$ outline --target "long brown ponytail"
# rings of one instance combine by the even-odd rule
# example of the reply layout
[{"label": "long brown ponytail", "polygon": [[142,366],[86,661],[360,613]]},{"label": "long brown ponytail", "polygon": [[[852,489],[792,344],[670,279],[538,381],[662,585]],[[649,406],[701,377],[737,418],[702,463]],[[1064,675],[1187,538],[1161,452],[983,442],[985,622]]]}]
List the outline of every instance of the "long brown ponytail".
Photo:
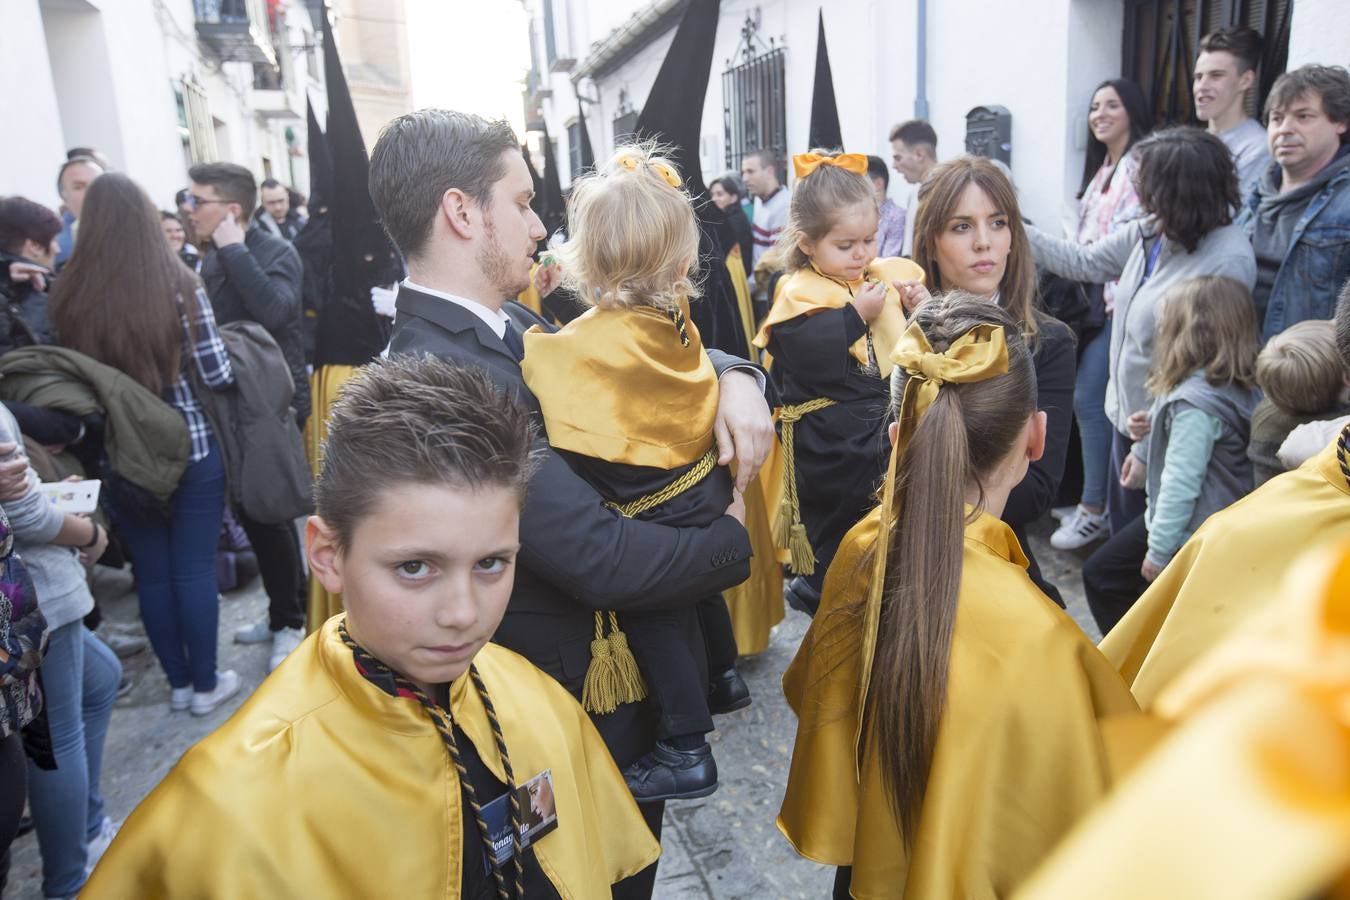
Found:
[{"label": "long brown ponytail", "polygon": [[[918,424],[897,465],[892,510],[898,511],[893,520],[883,523],[884,539],[889,541],[877,641],[866,705],[869,736],[875,742],[884,784],[907,845],[913,842],[945,706],[950,651],[963,565],[966,490],[972,482],[977,485],[1006,455],[1036,407],[1036,387],[1030,355],[1018,321],[994,304],[959,290],[926,302],[913,315],[934,351],[940,353],[977,325],[1004,325],[1008,359],[1008,374],[973,383],[943,385]],[[909,374],[897,365],[891,383],[893,406],[898,407]]]}]

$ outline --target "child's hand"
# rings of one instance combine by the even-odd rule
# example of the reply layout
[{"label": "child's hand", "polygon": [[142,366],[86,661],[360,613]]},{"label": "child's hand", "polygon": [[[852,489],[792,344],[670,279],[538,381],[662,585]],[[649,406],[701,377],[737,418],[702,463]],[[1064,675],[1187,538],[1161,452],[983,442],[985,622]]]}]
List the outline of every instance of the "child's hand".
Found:
[{"label": "child's hand", "polygon": [[922,282],[915,280],[902,280],[891,283],[899,293],[903,307],[907,313],[911,313],[921,304],[931,298],[931,294]]},{"label": "child's hand", "polygon": [[1140,568],[1141,575],[1147,582],[1151,583],[1155,581],[1162,571],[1162,567],[1156,565],[1146,558]]},{"label": "child's hand", "polygon": [[746,517],[746,508],[742,492],[738,489],[733,488],[733,499],[725,514],[735,519],[744,526]]},{"label": "child's hand", "polygon": [[548,297],[558,286],[562,279],[562,266],[550,255],[545,255],[534,276],[535,286],[541,298]]},{"label": "child's hand", "polygon": [[864,322],[871,324],[880,314],[884,306],[886,295],[886,286],[881,283],[868,281],[861,286],[852,301],[855,309]]},{"label": "child's hand", "polygon": [[1138,411],[1130,415],[1127,421],[1127,431],[1132,440],[1139,441],[1149,433],[1151,429],[1151,421],[1148,411]]},{"label": "child's hand", "polygon": [[1128,454],[1123,465],[1119,483],[1125,488],[1138,490],[1145,488],[1147,477],[1147,465],[1132,454]]}]

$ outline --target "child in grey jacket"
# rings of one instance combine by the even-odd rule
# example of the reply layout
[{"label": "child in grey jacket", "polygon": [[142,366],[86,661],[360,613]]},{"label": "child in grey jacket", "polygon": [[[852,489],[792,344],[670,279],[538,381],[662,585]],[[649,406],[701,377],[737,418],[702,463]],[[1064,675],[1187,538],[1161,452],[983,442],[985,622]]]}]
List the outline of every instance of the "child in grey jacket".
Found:
[{"label": "child in grey jacket", "polygon": [[1146,385],[1154,398],[1149,413],[1150,430],[1134,447],[1121,470],[1121,485],[1146,489],[1146,513],[1116,533],[1085,562],[1083,574],[1088,603],[1103,633],[1108,632],[1201,524],[1214,513],[1230,505],[1253,490],[1253,471],[1247,454],[1251,416],[1261,396],[1255,382],[1258,331],[1251,294],[1243,284],[1225,277],[1207,276],[1186,280],[1170,289],[1160,303],[1153,368]]}]

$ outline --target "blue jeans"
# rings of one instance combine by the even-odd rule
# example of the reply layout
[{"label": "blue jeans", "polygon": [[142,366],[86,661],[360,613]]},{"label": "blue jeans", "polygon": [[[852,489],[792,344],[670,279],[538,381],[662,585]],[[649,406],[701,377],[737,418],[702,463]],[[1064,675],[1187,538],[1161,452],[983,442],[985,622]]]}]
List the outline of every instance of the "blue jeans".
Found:
[{"label": "blue jeans", "polygon": [[47,896],[73,896],[85,883],[86,841],[98,831],[103,817],[103,799],[99,788],[105,739],[122,670],[116,655],[78,620],[51,631],[41,671],[56,770],[44,771],[28,762],[29,799],[43,861],[43,893]]},{"label": "blue jeans", "polygon": [[1080,433],[1083,468],[1083,485],[1080,504],[1100,510],[1105,508],[1111,474],[1109,465],[1114,428],[1103,411],[1109,370],[1109,354],[1112,318],[1108,317],[1102,330],[1088,341],[1082,352],[1077,369],[1074,398],[1074,410]]},{"label": "blue jeans", "polygon": [[224,514],[226,479],[220,449],[213,439],[209,455],[187,467],[172,498],[172,514],[170,520],[153,520],[125,514],[114,516],[119,537],[130,547],[145,630],[172,688],[191,686],[198,692],[212,691],[216,684],[217,638],[219,612],[215,555]]}]

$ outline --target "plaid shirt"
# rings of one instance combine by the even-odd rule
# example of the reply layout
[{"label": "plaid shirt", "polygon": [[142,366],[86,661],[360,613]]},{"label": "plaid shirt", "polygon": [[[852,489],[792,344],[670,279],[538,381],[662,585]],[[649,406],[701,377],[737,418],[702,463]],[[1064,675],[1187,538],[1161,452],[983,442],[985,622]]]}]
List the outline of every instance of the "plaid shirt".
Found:
[{"label": "plaid shirt", "polygon": [[181,295],[179,299],[179,313],[184,335],[184,356],[179,375],[168,392],[167,401],[181,412],[186,421],[191,441],[190,462],[195,463],[208,455],[213,434],[210,423],[193,391],[188,375],[187,365],[195,364],[202,380],[208,387],[218,390],[233,384],[234,380],[229,356],[215,323],[213,309],[203,289],[198,288],[193,297],[197,308],[198,338],[194,341],[192,337],[193,332]]}]

